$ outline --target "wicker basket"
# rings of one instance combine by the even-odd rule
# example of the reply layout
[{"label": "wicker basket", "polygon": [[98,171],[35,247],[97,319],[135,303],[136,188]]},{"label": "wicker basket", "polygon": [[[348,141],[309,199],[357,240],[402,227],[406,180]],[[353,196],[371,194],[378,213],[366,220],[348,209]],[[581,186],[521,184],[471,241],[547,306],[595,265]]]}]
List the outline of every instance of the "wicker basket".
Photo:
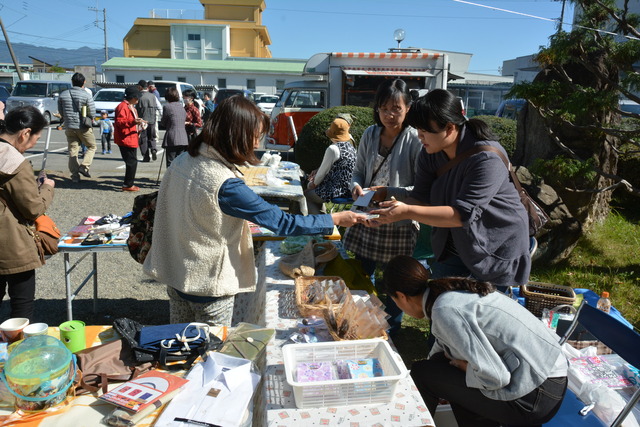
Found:
[{"label": "wicker basket", "polygon": [[543,308],[551,309],[559,305],[564,304],[573,305],[576,297],[573,289],[569,286],[546,283],[538,282],[530,282],[520,287],[520,293],[525,299],[525,307],[537,317],[541,317]]},{"label": "wicker basket", "polygon": [[[325,301],[321,301],[317,303],[311,304],[307,303],[306,298],[308,288],[315,282],[325,280],[340,281],[343,288],[346,292],[346,285],[343,279],[338,276],[301,276],[295,279],[295,296],[296,304],[302,316],[305,317],[313,315],[322,316],[323,310],[328,307]],[[333,304],[334,307],[340,307],[340,304]]]}]

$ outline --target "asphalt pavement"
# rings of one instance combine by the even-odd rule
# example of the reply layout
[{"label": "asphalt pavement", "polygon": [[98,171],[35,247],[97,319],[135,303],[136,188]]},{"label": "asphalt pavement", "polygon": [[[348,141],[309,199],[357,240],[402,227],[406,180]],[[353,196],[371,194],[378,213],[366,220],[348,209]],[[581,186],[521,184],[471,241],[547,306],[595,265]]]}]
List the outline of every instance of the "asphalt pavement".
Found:
[{"label": "asphalt pavement", "polygon": [[[56,182],[54,200],[47,213],[51,216],[63,232],[78,224],[85,216],[96,215],[102,216],[111,213],[121,216],[130,211],[136,195],[154,191],[158,188],[156,184],[163,150],[158,150],[158,161],[146,163],[139,162],[135,182],[142,190],[133,193],[121,191],[124,174],[124,165],[117,146],[112,142],[112,154],[102,154],[98,128],[94,128],[98,149],[90,170],[91,178],[81,177],[81,183],[72,183],[68,169],[67,143],[63,131],[52,129],[47,154],[45,169],[49,178]],[[98,254],[98,292],[97,313],[93,313],[93,287],[91,281],[82,289],[73,304],[73,318],[91,324],[111,324],[115,317],[130,317],[144,324],[160,324],[169,323],[169,305],[165,287],[153,281],[142,272],[142,265],[133,260],[127,251],[119,252],[104,252]],[[58,325],[67,319],[63,255],[59,253],[46,260],[46,265],[36,270],[36,302],[33,322],[44,322],[50,325]],[[24,154],[31,161],[36,172],[42,168],[47,131],[45,129],[40,140],[34,148]],[[73,289],[77,288],[89,271],[92,257],[88,255],[72,272]],[[9,318],[9,305],[7,296],[0,308],[0,319]],[[71,254],[72,265],[82,256]],[[165,169],[163,160],[162,174]]]}]

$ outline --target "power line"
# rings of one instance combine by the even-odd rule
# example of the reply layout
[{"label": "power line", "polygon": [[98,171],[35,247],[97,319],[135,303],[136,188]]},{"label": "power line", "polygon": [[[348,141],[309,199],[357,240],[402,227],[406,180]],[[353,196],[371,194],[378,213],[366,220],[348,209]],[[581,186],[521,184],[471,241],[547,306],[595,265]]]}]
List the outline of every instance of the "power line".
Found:
[{"label": "power line", "polygon": [[49,40],[55,40],[60,41],[77,43],[94,45],[98,45],[102,46],[102,44],[100,43],[93,43],[86,41],[70,40],[51,37],[44,37],[39,35],[35,35],[31,34],[18,32],[14,31],[8,31],[8,33],[20,35],[28,37],[33,37],[37,39],[40,39],[45,38]]}]

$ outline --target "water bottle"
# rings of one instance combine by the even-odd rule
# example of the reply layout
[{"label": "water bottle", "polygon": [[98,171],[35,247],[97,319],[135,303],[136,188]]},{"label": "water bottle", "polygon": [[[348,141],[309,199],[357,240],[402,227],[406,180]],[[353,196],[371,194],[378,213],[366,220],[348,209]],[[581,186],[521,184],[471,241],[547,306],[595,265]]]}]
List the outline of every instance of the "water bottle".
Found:
[{"label": "water bottle", "polygon": [[611,308],[611,302],[609,298],[609,292],[605,291],[601,293],[601,296],[597,303],[597,308],[607,313],[609,313]]}]

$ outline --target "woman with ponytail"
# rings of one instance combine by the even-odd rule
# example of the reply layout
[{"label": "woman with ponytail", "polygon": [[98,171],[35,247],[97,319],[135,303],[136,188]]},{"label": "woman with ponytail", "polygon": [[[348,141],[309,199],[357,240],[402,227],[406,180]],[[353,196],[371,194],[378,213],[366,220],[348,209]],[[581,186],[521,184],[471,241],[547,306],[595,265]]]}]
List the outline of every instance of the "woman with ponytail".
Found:
[{"label": "woman with ponytail", "polygon": [[44,175],[37,181],[31,164],[22,154],[36,144],[46,123],[45,119],[37,109],[31,106],[16,108],[3,117],[4,105],[0,106],[0,302],[8,291],[10,299],[11,317],[22,317],[32,319],[35,291],[35,269],[42,265],[34,239],[27,228],[36,218],[45,213],[53,199],[55,182]]},{"label": "woman with ponytail", "polygon": [[558,336],[521,305],[495,289],[491,283],[456,277],[429,280],[429,272],[416,260],[407,256],[398,256],[389,262],[384,272],[384,285],[387,293],[406,314],[418,319],[425,318],[430,320],[431,333],[435,342],[426,360],[414,362],[410,373],[430,412],[434,415],[439,399],[445,399],[450,403],[458,425],[476,427],[505,425],[514,426],[533,426],[545,423],[551,419],[560,407],[567,385],[567,361],[561,350]]},{"label": "woman with ponytail", "polygon": [[[477,151],[465,158],[476,147],[489,146],[500,151],[507,158],[507,153],[492,135],[488,125],[479,119],[466,119],[460,99],[450,92],[439,89],[431,91],[413,103],[407,119],[410,125],[416,128],[424,149],[419,156],[414,187],[405,202],[389,201],[381,203],[382,209],[370,212],[381,217],[367,222],[371,226],[410,219],[432,226],[432,244],[435,260],[431,265],[433,277],[463,276],[490,282],[502,290],[509,286],[527,284],[530,271],[529,236],[528,217],[502,158],[494,151]],[[441,168],[460,156],[459,163],[442,173]]]}]

